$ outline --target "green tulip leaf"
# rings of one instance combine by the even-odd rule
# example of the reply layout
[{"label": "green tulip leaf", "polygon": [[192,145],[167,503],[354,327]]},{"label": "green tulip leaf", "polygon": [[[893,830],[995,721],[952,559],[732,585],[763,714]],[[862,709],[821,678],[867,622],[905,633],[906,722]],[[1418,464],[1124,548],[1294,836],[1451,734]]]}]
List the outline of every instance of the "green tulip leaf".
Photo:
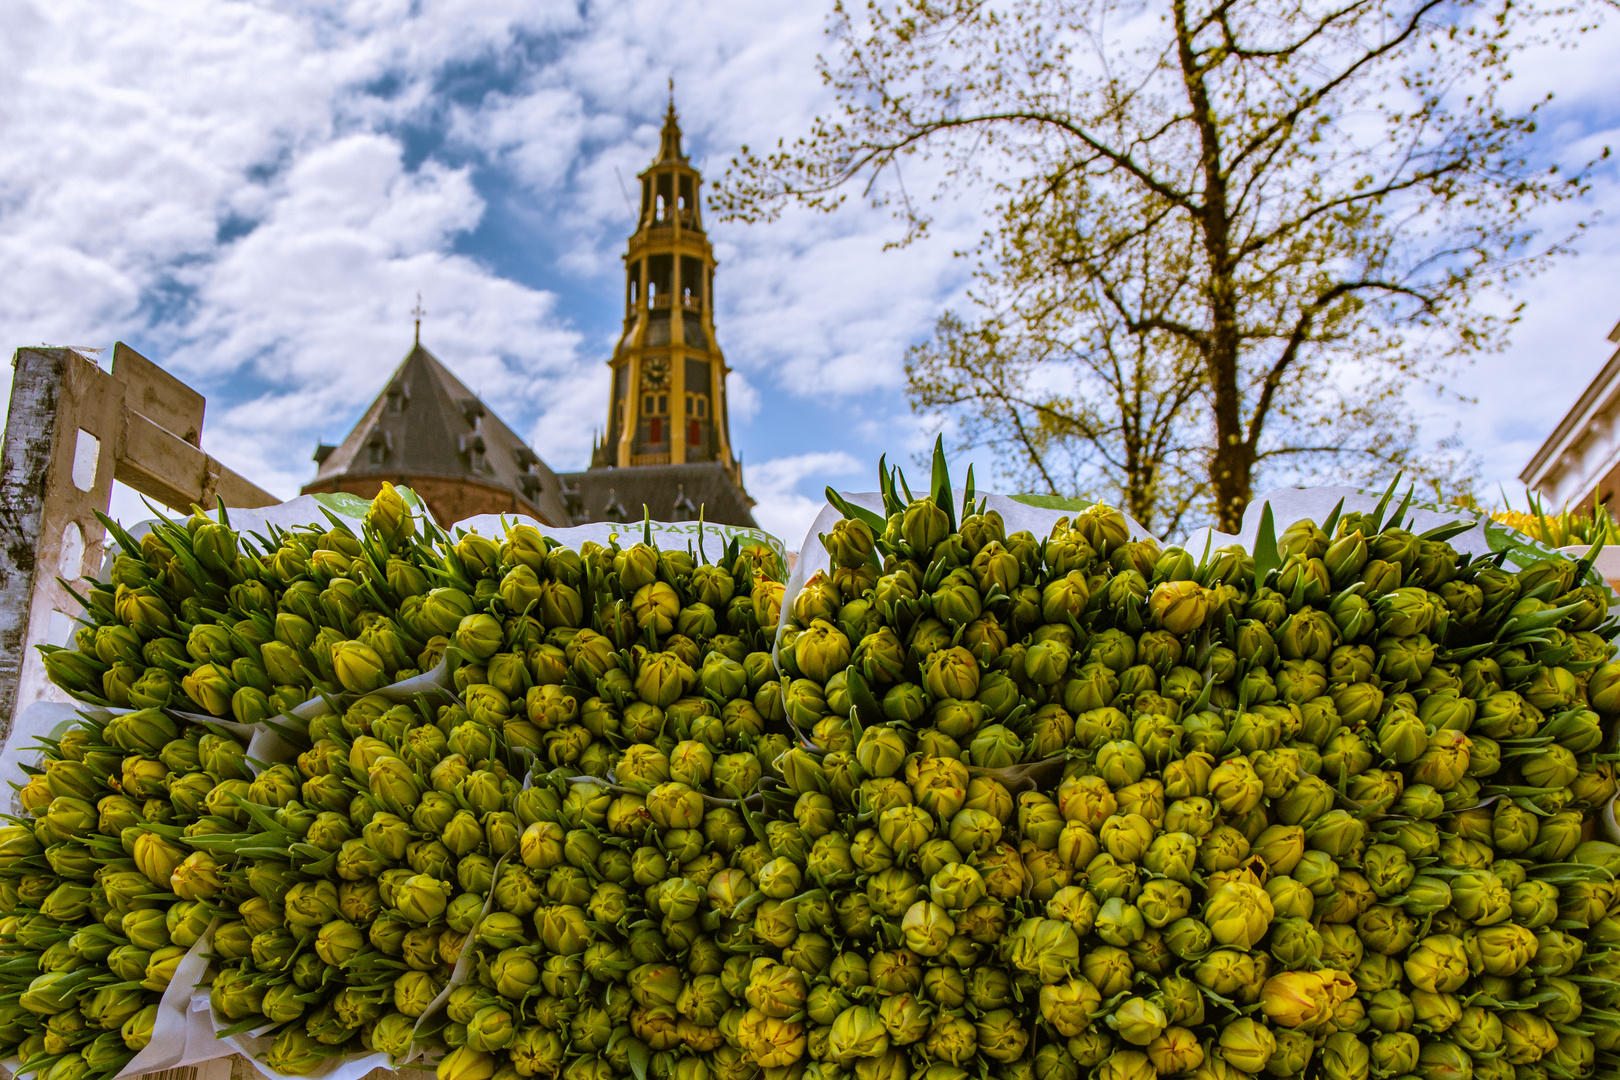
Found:
[{"label": "green tulip leaf", "polygon": [[1269,502],[1263,503],[1260,521],[1255,543],[1254,558],[1255,562],[1254,577],[1256,587],[1262,585],[1273,570],[1280,569],[1282,560],[1279,549],[1273,512]]}]

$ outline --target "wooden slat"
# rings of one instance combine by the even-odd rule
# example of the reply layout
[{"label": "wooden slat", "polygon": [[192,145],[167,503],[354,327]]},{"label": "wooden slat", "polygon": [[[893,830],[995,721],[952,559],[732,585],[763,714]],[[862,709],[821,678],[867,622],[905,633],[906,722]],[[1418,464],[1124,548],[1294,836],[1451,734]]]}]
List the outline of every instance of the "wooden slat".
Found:
[{"label": "wooden slat", "polygon": [[140,1080],[197,1080],[198,1070],[195,1066],[187,1066],[158,1071],[141,1075]]},{"label": "wooden slat", "polygon": [[282,500],[251,483],[183,439],[126,406],[117,456],[116,480],[183,513],[195,504],[211,511],[217,505],[216,496],[224,498],[227,506],[248,508],[275,504]]},{"label": "wooden slat", "polygon": [[126,406],[123,416],[122,435],[118,447],[115,478],[135,490],[178,510],[185,510],[198,498],[204,487],[207,454]]},{"label": "wooden slat", "polygon": [[212,494],[223,500],[227,507],[251,508],[279,504],[282,499],[264,490],[210,457],[209,463],[213,484]]},{"label": "wooden slat", "polygon": [[206,402],[205,397],[124,343],[114,345],[112,375],[125,385],[123,431],[118,447],[116,479],[140,492],[184,513],[194,504],[212,511],[221,497],[228,506],[249,508],[281,502],[198,449]]},{"label": "wooden slat", "polygon": [[114,344],[111,372],[126,386],[125,405],[193,446],[199,446],[206,402],[205,397],[121,341]]}]

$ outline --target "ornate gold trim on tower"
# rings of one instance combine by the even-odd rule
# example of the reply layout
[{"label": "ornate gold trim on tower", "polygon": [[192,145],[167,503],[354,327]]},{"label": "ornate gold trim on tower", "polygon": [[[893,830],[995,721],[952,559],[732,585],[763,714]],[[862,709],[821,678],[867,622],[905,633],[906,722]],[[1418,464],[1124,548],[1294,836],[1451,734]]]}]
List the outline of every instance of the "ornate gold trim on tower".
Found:
[{"label": "ornate gold trim on tower", "polygon": [[682,152],[680,132],[672,95],[662,130],[658,157],[641,174],[641,215],[624,257],[626,271],[625,330],[610,362],[612,380],[607,430],[592,455],[592,468],[712,462],[722,462],[740,488],[741,483],[730,442],[725,386],[728,369],[715,337],[712,302],[715,258],[703,230],[701,211],[701,175]]}]

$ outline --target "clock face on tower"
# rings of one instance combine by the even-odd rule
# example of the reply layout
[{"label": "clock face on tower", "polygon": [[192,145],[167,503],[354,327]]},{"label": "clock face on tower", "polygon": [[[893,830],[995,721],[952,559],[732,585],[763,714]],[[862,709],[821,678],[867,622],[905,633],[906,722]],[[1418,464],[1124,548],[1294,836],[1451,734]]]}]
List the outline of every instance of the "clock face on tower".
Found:
[{"label": "clock face on tower", "polygon": [[661,390],[667,388],[669,371],[667,358],[651,358],[646,363],[643,375],[643,381],[646,388],[650,390]]}]

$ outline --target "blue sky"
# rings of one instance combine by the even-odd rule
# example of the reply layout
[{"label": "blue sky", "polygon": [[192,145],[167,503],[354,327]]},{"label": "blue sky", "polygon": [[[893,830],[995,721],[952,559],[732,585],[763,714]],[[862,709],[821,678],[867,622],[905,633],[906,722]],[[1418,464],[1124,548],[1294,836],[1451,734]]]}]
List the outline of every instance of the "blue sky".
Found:
[{"label": "blue sky", "polygon": [[[262,485],[288,497],[313,475],[313,445],[342,436],[410,345],[410,309],[422,293],[425,342],[560,470],[582,467],[605,411],[606,359],[620,324],[620,254],[633,221],[620,188],[651,160],[671,75],[691,158],[715,179],[742,142],[760,146],[799,132],[829,101],[812,64],[823,39],[826,4],[355,0],[351,3],[0,2],[0,332],[7,347],[42,342],[98,347],[123,339],[208,394],[207,449]],[[903,354],[966,289],[970,266],[952,253],[972,245],[983,223],[974,194],[939,204],[932,240],[885,252],[899,229],[885,213],[856,205],[829,217],[792,212],[766,226],[709,222],[718,257],[717,326],[733,375],[733,432],[762,521],[796,548],[828,485],[869,489],[879,453],[907,461],[933,441],[903,400]],[[1479,404],[1419,401],[1439,435],[1458,424],[1490,490],[1508,483],[1613,348],[1602,339],[1620,316],[1620,232],[1604,218],[1581,239],[1582,255],[1521,288],[1526,314],[1510,350],[1481,360],[1455,384]],[[1620,56],[1615,20],[1572,50],[1529,57],[1514,93],[1558,92],[1543,151],[1570,160],[1616,138],[1612,75]],[[1615,174],[1600,174],[1589,209],[1614,203]]]}]

